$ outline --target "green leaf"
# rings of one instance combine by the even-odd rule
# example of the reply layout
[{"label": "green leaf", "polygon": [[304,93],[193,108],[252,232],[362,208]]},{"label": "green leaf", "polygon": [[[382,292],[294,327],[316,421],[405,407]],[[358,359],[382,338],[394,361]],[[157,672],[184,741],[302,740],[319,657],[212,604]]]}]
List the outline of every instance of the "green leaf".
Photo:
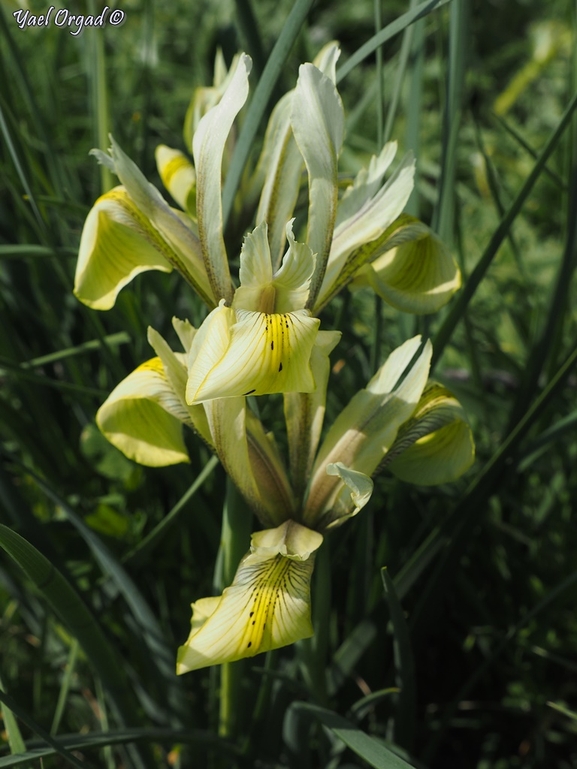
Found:
[{"label": "green leaf", "polygon": [[394,734],[395,740],[398,744],[410,749],[413,743],[416,711],[416,695],[414,661],[411,646],[409,631],[403,610],[396,592],[394,583],[385,567],[380,570],[393,628],[394,644],[394,660],[396,675],[396,682],[400,689],[394,728]]},{"label": "green leaf", "polygon": [[355,53],[344,65],[337,70],[337,84],[345,77],[361,62],[375,51],[387,41],[404,30],[407,27],[416,21],[449,2],[451,0],[427,0],[398,18],[372,37],[362,46]]},{"label": "green leaf", "polygon": [[0,525],[0,547],[14,560],[44,597],[56,615],[73,637],[77,639],[84,652],[97,673],[101,677],[110,697],[115,703],[121,716],[128,722],[138,722],[131,691],[128,687],[122,660],[94,617],[70,583],[40,552],[22,537],[4,525]]},{"label": "green leaf", "polygon": [[349,721],[330,710],[306,703],[296,702],[290,707],[308,718],[313,717],[326,727],[337,737],[345,743],[354,753],[376,769],[413,769],[412,765],[405,761],[379,741],[368,735]]},{"label": "green leaf", "polygon": [[[62,748],[72,750],[93,749],[115,745],[121,745],[136,742],[165,743],[182,743],[194,745],[198,749],[208,749],[229,755],[237,752],[234,746],[222,738],[205,731],[192,729],[180,730],[165,728],[152,728],[142,729],[132,728],[121,730],[114,730],[106,733],[98,732],[81,735],[75,734],[61,735],[56,743],[58,747],[37,745],[37,741],[28,741],[26,753],[16,756],[5,756],[0,759],[0,769],[22,765],[31,761],[37,762],[43,758],[57,754]],[[88,764],[82,762],[83,769],[87,769]]]},{"label": "green leaf", "polygon": [[[88,761],[81,761],[66,748],[60,744],[55,740],[32,718],[28,714],[10,695],[0,689],[0,700],[3,710],[7,708],[20,718],[28,727],[44,740],[59,754],[68,762],[79,769],[90,769],[94,766]],[[18,743],[23,747],[21,737],[19,737]],[[27,758],[21,763],[27,763],[29,759]]]}]

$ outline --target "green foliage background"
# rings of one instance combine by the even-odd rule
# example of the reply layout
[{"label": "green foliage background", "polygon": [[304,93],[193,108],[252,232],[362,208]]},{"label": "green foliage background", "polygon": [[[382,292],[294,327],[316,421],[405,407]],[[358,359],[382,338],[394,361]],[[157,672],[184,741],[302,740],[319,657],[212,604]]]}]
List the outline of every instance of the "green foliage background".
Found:
[{"label": "green foliage background", "polygon": [[[410,210],[439,231],[460,259],[466,285],[442,314],[417,320],[381,305],[368,291],[340,297],[322,323],[345,330],[334,356],[328,423],[390,351],[417,330],[432,336],[439,361],[434,375],[453,390],[468,409],[477,443],[478,462],[461,482],[430,491],[381,477],[371,502],[355,522],[330,536],[318,559],[314,589],[315,639],[236,665],[231,711],[223,717],[218,669],[201,671],[177,680],[172,671],[175,648],[187,637],[191,600],[212,593],[222,577],[213,565],[221,537],[224,474],[198,442],[190,441],[191,465],[154,470],[136,466],[107,444],[94,426],[94,413],[114,385],[151,353],[146,341],[147,324],[168,335],[173,314],[200,322],[201,308],[177,276],[149,272],[121,293],[113,311],[96,314],[71,296],[75,258],[84,217],[107,181],[87,150],[105,146],[108,130],[159,187],[152,151],[159,142],[184,149],[181,127],[194,87],[210,82],[215,51],[220,45],[228,61],[240,47],[253,55],[255,84],[293,5],[287,0],[124,1],[125,24],[72,37],[65,28],[18,28],[7,0],[0,13],[0,524],[0,655],[5,749],[0,766],[67,766],[342,767],[393,766],[568,769],[577,765],[577,616],[577,534],[572,518],[577,493],[575,264],[577,257],[577,119],[572,116],[577,85],[576,4],[570,0],[452,0],[405,28],[351,70],[339,85],[348,117],[342,172],[356,172],[388,137],[417,153],[419,177]],[[298,67],[330,39],[341,40],[343,66],[376,32],[409,11],[409,3],[387,0],[377,13],[371,0],[315,3],[284,65],[275,96],[294,86]],[[91,13],[102,6],[70,2],[71,13]],[[30,11],[43,14],[45,5],[31,1]],[[228,244],[239,243],[232,225]]]}]

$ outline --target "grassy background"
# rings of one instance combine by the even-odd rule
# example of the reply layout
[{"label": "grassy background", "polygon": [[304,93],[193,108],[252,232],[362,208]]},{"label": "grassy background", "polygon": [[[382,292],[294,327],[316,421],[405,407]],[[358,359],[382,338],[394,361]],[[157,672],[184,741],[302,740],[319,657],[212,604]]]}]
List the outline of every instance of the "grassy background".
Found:
[{"label": "grassy background", "polygon": [[[225,736],[218,736],[218,670],[201,671],[177,680],[171,675],[175,648],[188,635],[189,602],[214,590],[225,478],[198,443],[190,442],[192,465],[152,470],[135,466],[108,445],[94,427],[94,412],[115,384],[150,354],[144,333],[148,324],[167,334],[173,314],[199,322],[202,310],[177,276],[150,273],[137,279],[107,314],[89,311],[70,294],[81,226],[104,181],[88,150],[105,144],[108,130],[157,185],[152,151],[159,141],[184,149],[180,128],[194,87],[210,82],[215,49],[221,45],[228,60],[241,47],[255,58],[254,85],[293,5],[285,0],[161,2],[125,0],[125,24],[74,37],[61,28],[19,30],[6,1],[0,16],[0,521],[34,545],[34,552],[2,530],[2,541],[25,569],[4,553],[0,557],[0,668],[6,748],[0,766],[16,765],[17,753],[57,737],[42,765],[152,766],[339,767],[396,765],[381,745],[394,743],[417,768],[576,767],[577,536],[572,516],[576,490],[575,262],[577,255],[577,121],[569,116],[555,134],[577,88],[576,5],[571,1],[453,0],[401,32],[352,69],[339,84],[348,117],[342,172],[355,172],[387,137],[418,153],[419,182],[410,209],[438,229],[460,260],[467,286],[440,315],[418,320],[382,306],[367,292],[341,296],[323,318],[323,327],[343,327],[343,340],[335,353],[328,421],[363,384],[379,360],[416,330],[432,335],[439,358],[435,375],[458,394],[470,414],[479,452],[475,467],[458,483],[430,491],[380,478],[372,501],[355,522],[332,534],[318,559],[314,594],[315,640],[239,664],[238,702]],[[341,40],[343,66],[373,34],[408,11],[407,2],[384,2],[379,16],[370,0],[316,3],[306,18],[275,88],[278,94],[294,85],[298,66],[331,39]],[[66,753],[78,734],[85,733],[81,754]],[[90,5],[69,3],[71,13],[89,13]],[[328,713],[349,719],[348,731]],[[392,578],[383,591],[381,566]]]}]

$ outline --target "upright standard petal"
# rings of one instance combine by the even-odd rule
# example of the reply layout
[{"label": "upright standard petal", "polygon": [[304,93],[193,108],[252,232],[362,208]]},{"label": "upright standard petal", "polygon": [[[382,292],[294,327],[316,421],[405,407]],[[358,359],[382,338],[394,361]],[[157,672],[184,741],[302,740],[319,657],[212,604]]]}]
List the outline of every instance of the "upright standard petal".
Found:
[{"label": "upright standard petal", "polygon": [[414,170],[414,158],[409,154],[394,174],[376,193],[371,194],[377,185],[376,180],[381,174],[383,167],[389,163],[394,146],[390,150],[386,144],[379,162],[377,159],[371,168],[363,175],[361,183],[351,189],[349,195],[343,198],[344,215],[335,229],[323,282],[315,307],[316,313],[328,302],[330,298],[348,282],[363,263],[376,256],[367,245],[373,243],[377,244],[379,239],[398,218],[406,204],[413,188]]},{"label": "upright standard petal", "polygon": [[193,150],[197,179],[197,212],[199,232],[205,266],[214,293],[219,299],[223,298],[231,303],[233,292],[223,234],[222,203],[222,161],[225,144],[235,118],[245,102],[248,95],[248,78],[252,65],[251,58],[242,53],[222,98],[200,121],[193,139]]},{"label": "upright standard petal", "polygon": [[298,196],[304,164],[302,156],[294,138],[290,122],[293,94],[292,90],[280,100],[273,110],[268,124],[261,155],[250,188],[262,189],[256,216],[257,225],[264,221],[268,222],[268,235],[272,256],[273,266],[277,266],[280,262],[284,247],[286,222],[292,217]]},{"label": "upright standard petal", "polygon": [[369,284],[377,294],[394,307],[403,311],[418,314],[434,313],[447,303],[461,285],[461,276],[460,271],[452,255],[439,237],[426,225],[412,217],[406,217],[407,221],[394,239],[399,243],[378,257],[370,264],[365,265],[353,280],[351,286],[352,290]]},{"label": "upright standard petal", "polygon": [[245,395],[258,395],[282,392],[312,392],[315,387],[310,361],[320,321],[304,310],[283,314],[232,310],[222,304],[205,319],[193,343],[193,359],[189,374],[186,399],[189,404],[215,399]]},{"label": "upright standard petal", "polygon": [[327,475],[327,465],[341,463],[351,470],[372,476],[393,444],[401,425],[410,419],[416,408],[426,383],[432,351],[429,341],[425,344],[420,354],[408,372],[407,368],[421,346],[420,337],[415,337],[394,351],[365,388],[357,393],[337,418],[322,443],[313,468],[303,516],[303,523],[316,527],[321,521],[324,528],[336,519],[348,514],[341,504],[335,505],[343,489],[343,480],[338,476]]},{"label": "upright standard petal", "polygon": [[134,204],[123,187],[116,187],[98,199],[88,215],[82,232],[75,277],[74,293],[79,300],[94,309],[107,310],[113,306],[119,291],[137,275],[148,270],[158,270],[170,273],[172,269],[170,248],[147,219]]},{"label": "upright standard petal", "polygon": [[99,428],[108,440],[128,457],[140,464],[156,467],[190,461],[182,436],[182,423],[192,426],[189,415],[169,383],[161,360],[157,357],[142,364],[118,385],[99,409],[96,419]]},{"label": "upright standard petal", "polygon": [[335,224],[338,198],[337,164],[344,136],[344,112],[341,100],[333,81],[312,64],[305,64],[300,67],[299,77],[293,98],[291,120],[294,136],[306,164],[309,181],[309,210],[307,232],[307,243],[316,255],[316,264],[310,290],[309,307],[314,305],[324,276]]},{"label": "upright standard petal", "polygon": [[193,613],[190,635],[185,644],[179,648],[177,658],[177,675],[211,665],[234,661],[293,643],[313,634],[310,604],[310,582],[314,564],[314,554],[322,542],[322,535],[292,521],[288,521],[275,529],[258,532],[252,536],[251,550],[240,563],[232,585],[225,589],[221,597],[201,599],[192,605]]}]

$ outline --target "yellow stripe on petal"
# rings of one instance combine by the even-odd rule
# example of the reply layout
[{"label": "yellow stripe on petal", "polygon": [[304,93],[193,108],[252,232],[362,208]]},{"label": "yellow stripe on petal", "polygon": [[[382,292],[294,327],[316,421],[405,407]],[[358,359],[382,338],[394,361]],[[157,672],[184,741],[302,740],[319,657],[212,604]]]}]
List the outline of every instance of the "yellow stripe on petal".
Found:
[{"label": "yellow stripe on petal", "polygon": [[87,216],[81,238],[75,277],[74,293],[80,301],[94,309],[105,310],[112,308],[120,290],[138,274],[148,270],[172,271],[172,266],[169,262],[171,250],[146,218],[133,203],[124,188],[117,187],[99,198]]},{"label": "yellow stripe on petal", "polygon": [[278,528],[253,535],[251,551],[240,563],[232,585],[225,589],[220,599],[202,599],[194,604],[190,636],[184,645],[179,648],[177,658],[177,674],[216,664],[230,662],[284,646],[313,634],[310,607],[310,582],[314,564],[314,553],[322,542],[322,535],[288,520]]},{"label": "yellow stripe on petal", "polygon": [[185,210],[194,215],[196,210],[195,196],[196,188],[196,174],[193,166],[186,156],[181,152],[163,145],[158,145],[155,152],[155,156],[158,172],[165,187],[170,193],[176,202]]},{"label": "yellow stripe on petal", "polygon": [[[196,359],[192,361],[187,392],[187,402],[196,403],[215,398],[265,394],[281,392],[312,392],[315,387],[310,361],[320,322],[304,310],[285,314],[265,313],[237,310],[236,314],[237,322],[231,327],[228,347],[220,359],[209,369],[203,359],[214,361],[216,347],[222,348],[222,326],[214,324],[214,334],[207,333],[201,346],[199,341]],[[197,336],[200,340],[201,328]]]},{"label": "yellow stripe on petal", "polygon": [[140,366],[121,382],[112,392],[98,411],[96,419],[99,429],[112,444],[132,460],[147,466],[159,467],[189,461],[188,455],[182,436],[182,423],[189,424],[190,418],[169,383],[159,358],[153,358]]},{"label": "yellow stripe on petal", "polygon": [[434,232],[418,221],[411,229],[415,230],[415,238],[388,251],[378,258],[370,265],[365,265],[363,279],[370,284],[374,291],[394,307],[403,311],[418,314],[434,313],[447,303],[461,285],[461,276],[459,268],[448,249]]},{"label": "yellow stripe on petal", "polygon": [[401,429],[391,449],[390,455],[385,458],[384,465],[394,474],[402,480],[421,485],[435,485],[451,482],[460,477],[473,463],[475,455],[475,448],[471,431],[464,411],[461,405],[451,392],[438,383],[430,382],[425,389],[413,417]]}]

